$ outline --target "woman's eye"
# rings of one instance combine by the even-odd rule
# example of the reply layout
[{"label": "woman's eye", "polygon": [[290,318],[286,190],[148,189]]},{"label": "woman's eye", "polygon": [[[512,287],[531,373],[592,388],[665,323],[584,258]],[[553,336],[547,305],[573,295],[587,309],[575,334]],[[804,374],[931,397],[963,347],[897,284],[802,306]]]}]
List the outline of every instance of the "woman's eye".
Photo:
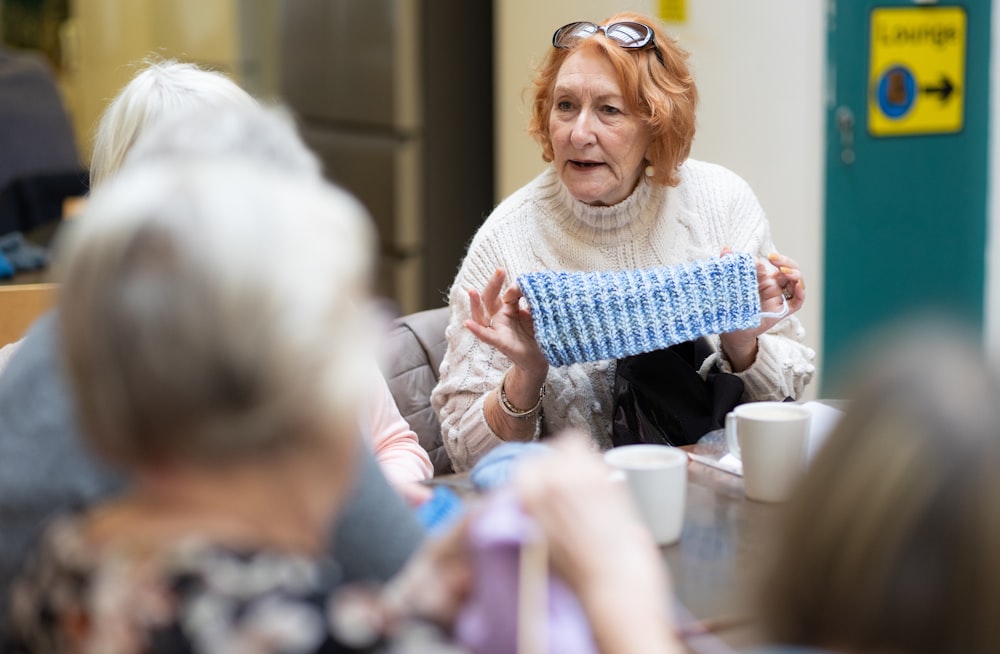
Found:
[{"label": "woman's eye", "polygon": [[572,103],[564,100],[557,103],[558,110],[563,111],[568,111],[572,109]]},{"label": "woman's eye", "polygon": [[617,107],[610,105],[606,105],[602,107],[603,113],[611,115],[618,114],[621,112]]}]

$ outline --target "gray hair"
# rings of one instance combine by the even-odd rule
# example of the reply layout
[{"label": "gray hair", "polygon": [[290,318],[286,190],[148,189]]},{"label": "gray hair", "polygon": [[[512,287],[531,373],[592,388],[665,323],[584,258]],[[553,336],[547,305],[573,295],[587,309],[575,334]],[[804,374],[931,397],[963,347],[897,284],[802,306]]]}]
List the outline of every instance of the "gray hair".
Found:
[{"label": "gray hair", "polygon": [[150,127],[168,118],[197,109],[250,108],[257,103],[250,95],[224,74],[203,69],[193,64],[164,60],[150,62],[119,92],[103,113],[96,130],[90,172],[91,187],[96,188],[116,173],[121,166],[128,152],[141,134]]},{"label": "gray hair", "polygon": [[349,194],[318,180],[284,174],[253,162],[216,158],[129,167],[93,193],[82,218],[73,224],[60,248],[56,268],[61,287],[59,302],[62,346],[85,430],[96,449],[113,461],[136,464],[175,460],[213,461],[270,452],[306,439],[353,431],[364,386],[356,380],[370,366],[372,351],[367,299],[374,251],[374,233],[364,207]]}]

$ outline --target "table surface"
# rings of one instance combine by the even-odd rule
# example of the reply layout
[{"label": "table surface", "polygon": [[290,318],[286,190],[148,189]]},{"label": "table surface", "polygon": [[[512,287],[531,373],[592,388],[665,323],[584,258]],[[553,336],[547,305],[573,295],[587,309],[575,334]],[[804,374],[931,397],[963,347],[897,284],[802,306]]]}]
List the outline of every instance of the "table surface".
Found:
[{"label": "table surface", "polygon": [[[706,629],[712,632],[704,636],[688,637],[690,651],[707,653],[730,650],[719,647],[718,638],[731,647],[743,647],[761,644],[763,640],[753,621],[754,594],[761,573],[766,569],[766,555],[773,549],[769,544],[784,505],[759,503],[745,499],[742,478],[691,459],[689,463],[684,529],[678,543],[660,548],[669,570],[680,612],[691,614],[685,619],[682,614],[677,628],[684,633]],[[681,449],[716,460],[726,453],[721,434],[710,433],[698,443]],[[466,474],[434,478],[430,483],[447,485],[462,494],[475,492]]]},{"label": "table surface", "polygon": [[[742,478],[691,459],[688,465],[688,480],[684,528],[679,543],[662,548],[663,557],[669,569],[676,597],[690,613],[730,646],[740,647],[762,644],[763,638],[753,620],[754,596],[762,574],[768,567],[767,559],[784,504],[759,503],[745,498]],[[690,452],[718,460],[726,452],[721,437],[703,439],[699,444],[681,448]],[[711,651],[711,647],[700,650],[694,640],[688,640],[694,651]]]},{"label": "table surface", "polygon": [[10,278],[0,279],[0,285],[36,284],[50,281],[50,273],[48,269],[19,272]]}]

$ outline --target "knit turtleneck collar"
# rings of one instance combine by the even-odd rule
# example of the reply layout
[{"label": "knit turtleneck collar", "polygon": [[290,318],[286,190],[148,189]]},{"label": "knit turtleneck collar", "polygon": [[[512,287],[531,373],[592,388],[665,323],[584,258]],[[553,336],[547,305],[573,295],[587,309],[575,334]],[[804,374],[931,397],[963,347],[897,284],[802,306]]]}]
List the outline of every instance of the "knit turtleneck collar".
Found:
[{"label": "knit turtleneck collar", "polygon": [[541,188],[540,200],[543,206],[555,220],[560,230],[565,233],[575,235],[596,244],[608,244],[617,243],[647,233],[659,214],[667,192],[665,187],[651,182],[642,176],[633,192],[619,203],[609,206],[596,206],[587,204],[574,198],[562,182],[554,168],[550,167],[540,178]]}]

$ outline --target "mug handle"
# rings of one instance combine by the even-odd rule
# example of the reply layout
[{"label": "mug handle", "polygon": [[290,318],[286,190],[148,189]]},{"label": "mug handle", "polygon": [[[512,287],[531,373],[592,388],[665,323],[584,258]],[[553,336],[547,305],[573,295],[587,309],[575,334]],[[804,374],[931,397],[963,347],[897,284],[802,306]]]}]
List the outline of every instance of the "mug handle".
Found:
[{"label": "mug handle", "polygon": [[730,453],[737,458],[741,458],[740,449],[737,436],[737,421],[735,412],[730,412],[726,414],[725,423],[725,434],[727,446]]}]

